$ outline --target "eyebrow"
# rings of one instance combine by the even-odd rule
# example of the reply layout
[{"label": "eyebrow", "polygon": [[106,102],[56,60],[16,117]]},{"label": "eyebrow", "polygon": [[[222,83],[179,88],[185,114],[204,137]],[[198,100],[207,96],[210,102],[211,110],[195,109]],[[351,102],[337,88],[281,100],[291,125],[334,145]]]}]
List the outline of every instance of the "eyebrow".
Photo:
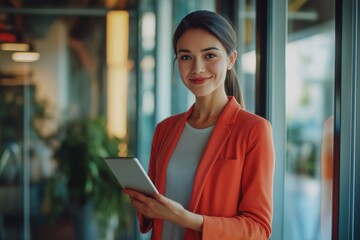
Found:
[{"label": "eyebrow", "polygon": [[[208,48],[202,49],[201,52],[203,52],[211,50],[218,50],[219,52],[220,49],[216,47],[210,47]],[[176,52],[178,53],[183,52],[189,53],[190,51],[191,50],[184,49],[180,49]]]}]

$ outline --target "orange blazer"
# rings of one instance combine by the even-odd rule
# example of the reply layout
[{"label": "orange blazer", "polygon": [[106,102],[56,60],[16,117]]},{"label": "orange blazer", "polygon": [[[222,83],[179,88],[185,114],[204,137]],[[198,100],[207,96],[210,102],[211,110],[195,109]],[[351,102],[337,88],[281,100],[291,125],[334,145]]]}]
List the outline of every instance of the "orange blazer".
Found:
[{"label": "orange blazer", "polygon": [[[229,101],[218,119],[198,166],[194,180],[192,192],[188,210],[204,216],[202,232],[197,232],[186,228],[184,239],[188,240],[201,239],[207,240],[214,239],[218,240],[235,239],[269,239],[271,232],[273,205],[273,180],[275,160],[271,126],[269,122],[259,116],[243,110],[233,97],[229,97]],[[148,173],[161,194],[164,194],[165,190],[167,165],[182,132],[186,122],[195,107],[191,107],[188,112],[183,113],[169,117],[157,125],[153,138]],[[162,225],[163,221],[159,218],[147,222],[139,212],[140,231],[144,233],[152,229],[151,239],[161,239]]]}]

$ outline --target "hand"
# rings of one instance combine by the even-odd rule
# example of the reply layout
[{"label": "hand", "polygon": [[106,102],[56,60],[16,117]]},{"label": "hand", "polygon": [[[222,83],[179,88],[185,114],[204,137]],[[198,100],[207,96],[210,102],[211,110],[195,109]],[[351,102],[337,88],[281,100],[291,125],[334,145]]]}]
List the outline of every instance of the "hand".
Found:
[{"label": "hand", "polygon": [[186,211],[182,205],[160,194],[154,194],[152,197],[130,189],[126,189],[122,191],[130,197],[131,203],[135,209],[144,215],[149,218],[155,218],[167,220],[177,222],[176,220]]},{"label": "hand", "polygon": [[129,189],[124,189],[123,193],[127,194],[130,198],[131,202],[135,209],[146,217],[151,219],[153,218],[167,220],[171,221],[180,226],[192,229],[197,231],[201,231],[203,222],[203,216],[187,211],[181,204],[166,197],[160,194],[155,194],[152,196],[148,196],[139,192]]}]

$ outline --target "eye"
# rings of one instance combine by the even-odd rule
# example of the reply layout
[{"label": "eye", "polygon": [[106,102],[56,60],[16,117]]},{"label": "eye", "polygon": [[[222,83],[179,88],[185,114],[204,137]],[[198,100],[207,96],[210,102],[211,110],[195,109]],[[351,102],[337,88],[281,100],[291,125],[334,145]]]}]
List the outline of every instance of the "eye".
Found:
[{"label": "eye", "polygon": [[216,57],[216,55],[212,53],[207,53],[206,56],[206,58],[211,59]]},{"label": "eye", "polygon": [[191,57],[188,55],[183,55],[179,57],[179,59],[184,60],[191,60]]}]

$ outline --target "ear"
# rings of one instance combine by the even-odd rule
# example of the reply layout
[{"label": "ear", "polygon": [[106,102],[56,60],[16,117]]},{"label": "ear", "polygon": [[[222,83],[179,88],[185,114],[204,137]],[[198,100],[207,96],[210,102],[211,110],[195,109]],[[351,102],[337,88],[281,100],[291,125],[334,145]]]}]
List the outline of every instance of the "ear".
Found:
[{"label": "ear", "polygon": [[234,64],[235,64],[237,57],[237,51],[235,50],[231,52],[229,56],[229,62],[227,68],[229,70],[231,70],[232,69]]}]

